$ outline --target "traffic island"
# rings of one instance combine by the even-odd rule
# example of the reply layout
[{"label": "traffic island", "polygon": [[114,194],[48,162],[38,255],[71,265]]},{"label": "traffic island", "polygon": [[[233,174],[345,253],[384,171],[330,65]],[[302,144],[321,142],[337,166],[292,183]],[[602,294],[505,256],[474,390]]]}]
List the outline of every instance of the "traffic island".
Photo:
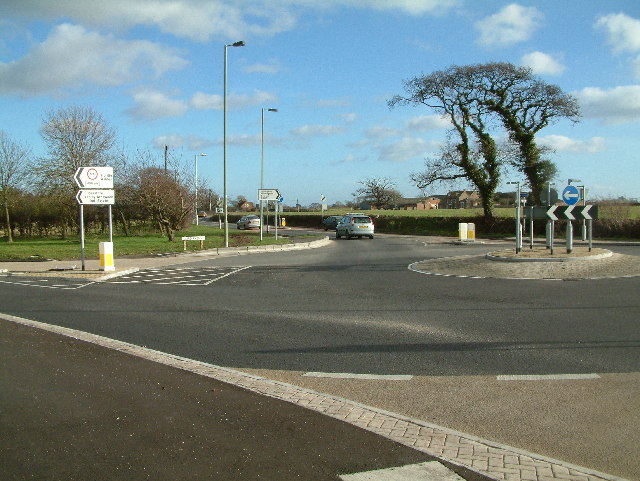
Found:
[{"label": "traffic island", "polygon": [[590,253],[587,248],[577,248],[570,254],[563,252],[555,252],[553,256],[543,248],[539,250],[523,250],[516,255],[515,249],[497,251],[484,255],[458,256],[425,260],[411,264],[409,268],[416,272],[437,276],[458,277],[481,279],[490,278],[498,279],[561,280],[571,281],[593,279],[607,279],[640,276],[640,256],[625,255],[611,252],[606,249],[593,249]]},{"label": "traffic island", "polygon": [[486,258],[493,261],[520,262],[558,262],[589,261],[603,259],[613,256],[613,252],[607,249],[599,248],[575,247],[570,254],[563,249],[555,248],[552,255],[551,250],[544,247],[536,246],[531,249],[524,248],[518,252],[514,249],[509,249],[492,252],[487,254]]}]

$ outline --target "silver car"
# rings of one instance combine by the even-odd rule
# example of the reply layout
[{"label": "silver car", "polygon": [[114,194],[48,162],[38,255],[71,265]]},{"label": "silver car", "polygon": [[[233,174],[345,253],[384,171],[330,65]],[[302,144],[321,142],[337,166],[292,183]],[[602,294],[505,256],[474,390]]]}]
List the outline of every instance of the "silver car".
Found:
[{"label": "silver car", "polygon": [[339,239],[343,236],[348,239],[352,237],[358,237],[360,238],[364,236],[374,239],[374,225],[372,220],[367,214],[348,214],[341,218],[336,227],[336,238]]},{"label": "silver car", "polygon": [[237,221],[237,229],[239,230],[241,229],[260,228],[260,217],[256,215],[245,215],[241,219]]}]

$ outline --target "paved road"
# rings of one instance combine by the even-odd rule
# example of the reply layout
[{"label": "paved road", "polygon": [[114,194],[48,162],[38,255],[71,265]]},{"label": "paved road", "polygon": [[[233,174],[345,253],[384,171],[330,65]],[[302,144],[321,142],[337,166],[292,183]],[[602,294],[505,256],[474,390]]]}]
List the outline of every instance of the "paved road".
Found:
[{"label": "paved road", "polygon": [[[432,457],[327,416],[201,376],[44,331],[0,320],[0,386],[0,424],[2,431],[0,438],[0,478],[6,481],[34,479],[59,480],[254,480],[335,480],[341,475],[433,461]],[[480,481],[488,478],[462,468],[450,466],[467,480]]]},{"label": "paved road", "polygon": [[[38,304],[24,294],[35,287],[4,284],[0,297],[4,312],[92,332],[219,365],[237,367],[342,396],[631,479],[639,477],[640,466],[628,447],[638,445],[638,377],[640,357],[638,278],[573,282],[523,281],[426,276],[407,270],[410,263],[425,259],[487,252],[489,247],[430,245],[424,239],[381,236],[373,240],[333,241],[331,247],[298,253],[282,253],[207,260],[183,267],[211,270],[212,278],[223,272],[232,274],[202,286],[173,286],[151,282],[94,284],[77,289],[38,289]],[[415,376],[405,383],[370,380],[335,380],[302,376],[308,372],[398,374]],[[497,376],[565,374],[598,374],[597,378],[562,381],[499,381]],[[624,253],[637,253],[637,248],[623,248]]]}]

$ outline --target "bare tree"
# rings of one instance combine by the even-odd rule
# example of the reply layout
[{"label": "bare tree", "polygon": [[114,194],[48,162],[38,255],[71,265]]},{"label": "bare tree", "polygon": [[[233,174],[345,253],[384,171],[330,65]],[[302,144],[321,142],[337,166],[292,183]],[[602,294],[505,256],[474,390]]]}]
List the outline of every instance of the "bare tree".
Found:
[{"label": "bare tree", "polygon": [[123,209],[134,206],[140,209],[158,225],[162,234],[167,236],[170,242],[175,240],[175,231],[186,227],[193,215],[195,195],[191,189],[192,183],[181,167],[177,164],[166,170],[157,166],[152,154],[138,151],[135,163],[127,166],[123,177],[124,181],[119,186],[119,207]]},{"label": "bare tree", "polygon": [[103,117],[92,109],[76,106],[49,112],[46,116],[41,127],[41,134],[48,150],[48,157],[39,159],[36,169],[39,191],[56,196],[65,207],[65,216],[62,227],[64,236],[66,226],[72,224],[75,217],[75,194],[77,190],[73,178],[75,171],[81,166],[104,166],[114,162],[116,158],[113,149],[116,138],[115,132],[106,122]]},{"label": "bare tree", "polygon": [[398,192],[395,188],[397,184],[388,178],[370,178],[359,182],[363,187],[359,188],[354,195],[361,197],[365,201],[370,203],[378,209],[388,208],[398,201]]},{"label": "bare tree", "polygon": [[12,232],[9,207],[13,192],[17,192],[22,185],[31,173],[30,156],[30,149],[10,139],[4,131],[0,131],[0,196],[4,211],[6,230],[8,238],[8,242],[13,242]]}]

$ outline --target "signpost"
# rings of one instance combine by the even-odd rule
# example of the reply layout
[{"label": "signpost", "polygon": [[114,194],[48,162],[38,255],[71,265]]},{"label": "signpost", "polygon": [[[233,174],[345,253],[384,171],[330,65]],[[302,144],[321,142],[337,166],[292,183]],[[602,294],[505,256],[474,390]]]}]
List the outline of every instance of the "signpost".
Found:
[{"label": "signpost", "polygon": [[[280,192],[276,189],[258,189],[258,198],[262,206],[262,201],[266,201],[267,211],[267,234],[268,232],[268,211],[269,201],[277,201],[280,197]],[[263,219],[261,214],[260,221],[260,239],[262,242],[263,236]],[[277,212],[276,214],[276,222],[277,220]],[[276,239],[277,237],[277,229],[276,231]]]},{"label": "signpost", "polygon": [[[108,210],[109,241],[110,247],[110,265],[105,261],[104,266],[105,270],[113,270],[112,260],[112,244],[113,240],[112,213],[111,207],[115,202],[115,194],[113,188],[113,167],[81,167],[77,169],[74,175],[74,180],[80,189],[75,197],[80,207],[80,224],[81,258],[82,270],[85,271],[85,250],[84,227],[84,205],[108,205]],[[106,253],[105,256],[101,256],[101,267],[103,267],[103,260],[107,258]]]}]

